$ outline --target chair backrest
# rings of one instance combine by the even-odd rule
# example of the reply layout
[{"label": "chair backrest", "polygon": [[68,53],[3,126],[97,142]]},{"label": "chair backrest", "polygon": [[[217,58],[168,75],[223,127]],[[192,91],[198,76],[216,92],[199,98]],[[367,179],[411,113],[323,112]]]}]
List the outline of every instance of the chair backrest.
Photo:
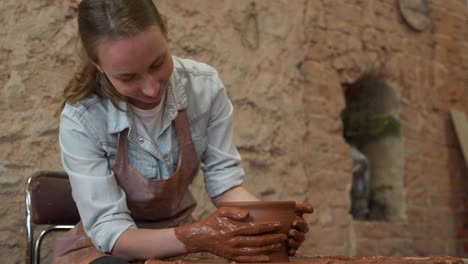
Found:
[{"label": "chair backrest", "polygon": [[30,183],[31,203],[33,220],[34,224],[54,224],[58,225],[63,224],[76,224],[80,219],[79,214],[71,193],[71,187],[67,174],[60,172],[43,172],[35,175]]},{"label": "chair backrest", "polygon": [[[27,242],[26,263],[39,263],[39,253],[41,241],[46,234],[50,231],[60,229],[68,229],[80,221],[80,217],[76,205],[72,197],[70,182],[67,174],[63,172],[55,172],[41,171],[28,178],[26,189],[26,211],[27,217],[26,221],[27,235]],[[34,233],[35,225],[46,225],[37,240],[34,240]]]}]

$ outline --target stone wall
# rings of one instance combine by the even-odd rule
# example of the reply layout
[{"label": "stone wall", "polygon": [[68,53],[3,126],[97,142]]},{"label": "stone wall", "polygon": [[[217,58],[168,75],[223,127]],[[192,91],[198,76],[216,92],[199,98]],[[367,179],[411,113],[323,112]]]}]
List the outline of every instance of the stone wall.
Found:
[{"label": "stone wall", "polygon": [[[319,254],[397,255],[468,255],[466,240],[468,180],[466,166],[457,143],[448,112],[452,108],[467,112],[468,102],[467,13],[468,8],[465,1],[431,1],[430,7],[432,24],[424,32],[416,32],[408,28],[399,14],[397,1],[308,1],[310,23],[307,28],[310,36],[308,52],[304,66],[304,107],[308,124],[304,147],[305,157],[319,160],[306,167],[306,174],[315,187],[309,199],[318,205],[318,223],[312,233],[327,240],[309,241],[309,251]],[[339,115],[344,106],[341,94],[344,84],[354,83],[365,72],[378,71],[398,95],[403,134],[402,138],[403,148],[400,155],[404,165],[402,171],[405,213],[401,219],[389,222],[346,221],[348,207],[347,194],[349,187],[349,166],[346,162],[347,147],[342,141]],[[343,248],[349,243],[351,252]],[[374,153],[381,156],[386,153]]]},{"label": "stone wall", "polygon": [[[315,205],[316,212],[307,218],[312,228],[300,253],[311,255],[445,255],[468,256],[468,175],[448,112],[451,108],[468,112],[468,4],[463,0],[433,0],[430,4],[430,26],[420,33],[410,29],[400,15],[396,0],[300,0],[210,1],[206,0],[178,1],[163,0],[158,2],[159,9],[169,18],[170,44],[173,54],[209,63],[219,71],[235,108],[236,142],[242,155],[247,188],[263,199],[309,201]],[[0,85],[1,89],[0,116],[0,197],[5,201],[0,208],[0,257],[11,263],[22,263],[24,258],[25,242],[24,186],[28,176],[39,170],[61,170],[58,140],[58,120],[56,113],[61,103],[61,91],[71,78],[78,64],[76,45],[76,14],[69,1],[49,0],[1,0],[0,5]],[[349,146],[343,137],[343,126],[340,116],[345,107],[344,89],[368,72],[379,72],[383,82],[394,90],[398,99],[399,116],[402,126],[402,136],[395,139],[402,147],[392,152],[402,167],[390,168],[401,181],[401,216],[389,221],[357,221],[349,214],[352,177]],[[201,176],[192,187],[201,205],[196,212],[197,217],[207,216],[213,208],[205,196]],[[375,156],[385,156],[378,150]]]}]

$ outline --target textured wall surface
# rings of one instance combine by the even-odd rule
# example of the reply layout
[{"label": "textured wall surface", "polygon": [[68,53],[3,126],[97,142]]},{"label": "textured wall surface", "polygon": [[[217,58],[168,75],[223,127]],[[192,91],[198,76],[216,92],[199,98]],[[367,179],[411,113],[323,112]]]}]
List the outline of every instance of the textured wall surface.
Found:
[{"label": "textured wall surface", "polygon": [[[451,108],[468,112],[468,3],[463,0],[433,0],[430,4],[430,26],[422,32],[411,31],[400,15],[396,1],[350,0],[206,0],[178,1],[163,0],[157,2],[161,12],[168,16],[170,45],[174,55],[207,62],[219,71],[235,108],[236,141],[243,158],[242,164],[246,171],[246,187],[263,199],[308,201],[315,205],[316,212],[307,218],[312,228],[300,253],[310,255],[445,255],[468,256],[468,174],[448,113]],[[69,1],[55,0],[1,0],[0,5],[0,199],[0,257],[11,263],[23,263],[25,246],[24,186],[28,176],[39,170],[61,170],[57,133],[59,124],[56,115],[61,103],[61,91],[71,78],[78,64],[76,14]],[[340,113],[345,108],[344,87],[358,80],[364,73],[377,70],[385,76],[384,80],[397,94],[403,133],[397,153],[403,167],[395,172],[402,177],[402,216],[389,222],[357,221],[350,215],[351,159],[348,145],[344,139]],[[200,204],[196,217],[206,216],[213,209],[206,197],[200,176],[193,187]]]}]

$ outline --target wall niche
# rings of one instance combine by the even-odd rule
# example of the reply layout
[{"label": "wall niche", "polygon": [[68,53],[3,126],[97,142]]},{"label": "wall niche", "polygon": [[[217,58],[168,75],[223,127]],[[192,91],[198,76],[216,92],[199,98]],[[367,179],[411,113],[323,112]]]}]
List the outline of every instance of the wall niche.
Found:
[{"label": "wall niche", "polygon": [[404,174],[404,160],[402,134],[399,115],[399,99],[393,88],[388,85],[380,75],[372,73],[368,73],[361,76],[356,82],[343,85],[346,102],[346,108],[342,111],[343,135],[350,147],[350,151],[353,162],[353,178],[350,196],[351,200],[351,207],[350,212],[355,220],[372,221],[396,221],[405,219],[405,195],[403,178]]}]

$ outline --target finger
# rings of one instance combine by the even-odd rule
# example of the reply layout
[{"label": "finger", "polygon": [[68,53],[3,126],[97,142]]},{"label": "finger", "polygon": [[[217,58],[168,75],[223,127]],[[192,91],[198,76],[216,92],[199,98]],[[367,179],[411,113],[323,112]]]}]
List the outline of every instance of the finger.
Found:
[{"label": "finger", "polygon": [[304,214],[308,214],[313,213],[314,210],[311,204],[307,202],[306,203],[302,203],[296,204],[295,211],[296,214],[300,214],[300,215]]},{"label": "finger", "polygon": [[273,252],[277,252],[277,251],[281,250],[282,246],[281,242],[276,244],[260,247],[247,247],[237,248],[233,249],[234,254],[232,255],[241,256],[250,256],[267,255]]},{"label": "finger", "polygon": [[299,216],[293,221],[292,225],[294,228],[305,233],[307,233],[309,229],[307,223],[302,217]]},{"label": "finger", "polygon": [[301,243],[305,240],[305,233],[299,231],[294,229],[290,229],[288,233],[289,238],[291,238],[298,242],[302,242]]},{"label": "finger", "polygon": [[281,226],[281,222],[257,222],[255,223],[243,223],[242,225],[238,225],[238,226],[237,230],[233,233],[235,233],[235,235],[257,235],[267,233],[278,230]]},{"label": "finger", "polygon": [[301,243],[302,242],[299,242],[291,238],[289,238],[287,242],[289,248],[296,249],[296,250],[300,247]]},{"label": "finger", "polygon": [[244,221],[248,218],[249,214],[248,210],[243,209],[239,208],[229,207],[222,207],[218,209],[218,211],[220,216],[224,217],[237,221]]},{"label": "finger", "polygon": [[271,259],[267,256],[263,255],[261,256],[237,256],[230,258],[233,260],[237,262],[244,263],[260,263],[269,262],[270,260]]},{"label": "finger", "polygon": [[291,256],[295,256],[296,254],[296,249],[292,249],[292,248],[288,250],[288,255]]},{"label": "finger", "polygon": [[265,234],[267,235],[255,236],[238,236],[232,239],[231,241],[233,246],[236,247],[258,247],[271,245],[280,243],[287,240],[287,236],[284,234]]}]

